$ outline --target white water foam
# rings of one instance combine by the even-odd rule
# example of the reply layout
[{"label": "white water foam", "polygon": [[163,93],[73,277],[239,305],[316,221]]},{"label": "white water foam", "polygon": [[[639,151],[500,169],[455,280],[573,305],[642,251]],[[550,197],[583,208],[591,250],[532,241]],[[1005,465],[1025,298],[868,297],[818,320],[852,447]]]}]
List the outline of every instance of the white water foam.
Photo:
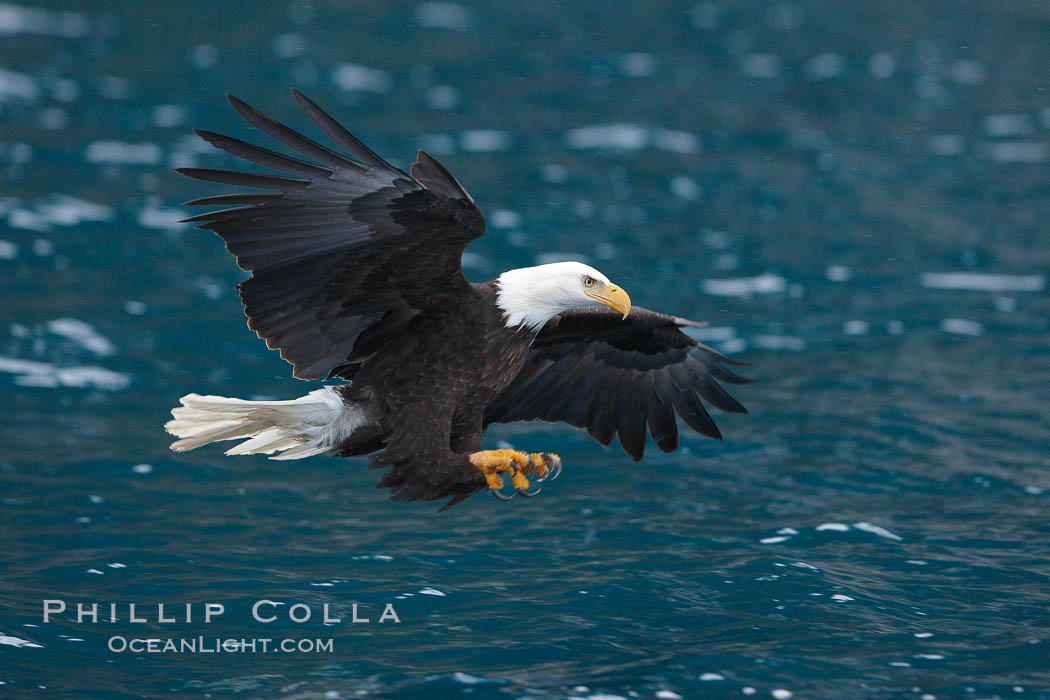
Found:
[{"label": "white water foam", "polygon": [[653,128],[631,123],[612,123],[581,127],[569,130],[564,137],[568,147],[579,150],[595,150],[634,151],[649,148],[677,153],[690,154],[700,152],[700,139],[695,135],[688,132],[658,128]]},{"label": "white water foam", "polygon": [[70,318],[60,318],[47,322],[48,331],[72,341],[76,343],[86,350],[101,357],[110,356],[115,353],[115,346],[109,339],[101,335],[89,324],[81,320]]},{"label": "white water foam", "polygon": [[343,63],[336,67],[332,77],[334,83],[341,89],[351,92],[369,92],[381,94],[389,93],[393,87],[393,77],[386,71],[360,64],[350,63]]},{"label": "white water foam", "polygon": [[90,28],[89,18],[84,14],[68,11],[53,11],[4,3],[0,3],[0,36],[9,36],[19,34],[30,34],[71,38],[85,37]]},{"label": "white water foam", "polygon": [[21,386],[44,388],[70,387],[77,388],[92,388],[110,391],[118,391],[127,388],[131,382],[131,376],[95,366],[58,367],[50,363],[38,362],[0,356],[0,373],[13,373],[15,383]]},{"label": "white water foam", "polygon": [[162,149],[158,144],[148,142],[132,143],[115,140],[101,140],[90,143],[86,150],[85,156],[88,162],[95,163],[123,164],[132,165],[158,165],[162,158]]},{"label": "white water foam", "polygon": [[0,67],[0,102],[8,101],[12,99],[17,99],[25,101],[34,101],[39,97],[40,89],[36,80],[28,75]]},{"label": "white water foam", "polygon": [[902,537],[880,526],[867,522],[859,522],[853,524],[853,528],[863,531],[885,538],[897,541],[902,541]]},{"label": "white water foam", "polygon": [[0,645],[12,646],[22,648],[43,648],[42,644],[35,643],[31,641],[8,635],[0,634]]},{"label": "white water foam", "polygon": [[787,280],[783,277],[769,272],[758,276],[741,278],[717,279],[708,279],[703,281],[702,286],[705,293],[717,296],[744,296],[758,294],[768,294],[783,293],[787,287]]},{"label": "white water foam", "polygon": [[921,275],[920,282],[924,287],[938,289],[997,292],[1035,292],[1042,291],[1045,286],[1045,277],[1041,275],[1017,275],[962,272],[950,273],[925,273]]}]

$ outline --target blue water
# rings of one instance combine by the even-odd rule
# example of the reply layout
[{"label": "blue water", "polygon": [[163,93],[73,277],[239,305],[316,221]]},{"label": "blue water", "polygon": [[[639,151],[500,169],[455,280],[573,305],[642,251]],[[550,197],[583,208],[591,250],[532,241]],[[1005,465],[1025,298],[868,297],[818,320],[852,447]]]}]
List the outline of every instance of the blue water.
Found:
[{"label": "blue water", "polygon": [[[68,0],[49,7],[0,4],[0,402],[0,696],[131,697],[139,696],[585,698],[1050,697],[1050,327],[1050,90],[1050,12],[1040,3],[972,2],[951,10],[910,2],[545,4],[371,3],[127,2],[108,7]],[[161,427],[179,396],[192,391],[260,398],[301,396],[306,386],[245,327],[233,286],[242,277],[216,237],[175,224],[185,200],[216,191],[171,173],[177,165],[231,166],[190,135],[193,126],[254,138],[223,101],[226,90],[305,130],[287,88],[303,89],[382,154],[405,166],[420,146],[441,157],[487,212],[490,233],[470,247],[464,264],[472,279],[489,279],[504,269],[569,257],[588,261],[627,288],[636,304],[710,322],[699,337],[751,365],[756,383],[735,390],[751,415],[715,415],[728,439],[719,443],[683,432],[682,450],[663,456],[652,444],[640,465],[568,427],[526,423],[491,429],[487,444],[561,452],[567,469],[536,498],[502,504],[482,494],[439,516],[433,504],[390,504],[362,461],[230,459],[213,446],[175,457]],[[330,640],[331,652],[165,653],[110,651],[111,638]],[[119,603],[118,622],[77,623],[75,603]],[[192,622],[158,623],[156,604],[192,605]],[[255,622],[250,610],[259,599],[286,602],[276,623]],[[43,623],[43,600],[65,600],[71,610]],[[295,602],[311,607],[311,620],[292,624],[283,610]],[[204,624],[204,603],[223,603],[226,613]],[[130,623],[126,604],[136,603],[150,621]],[[378,624],[387,602],[401,621]],[[351,624],[353,602],[370,624]],[[322,623],[324,604],[341,623]]]}]

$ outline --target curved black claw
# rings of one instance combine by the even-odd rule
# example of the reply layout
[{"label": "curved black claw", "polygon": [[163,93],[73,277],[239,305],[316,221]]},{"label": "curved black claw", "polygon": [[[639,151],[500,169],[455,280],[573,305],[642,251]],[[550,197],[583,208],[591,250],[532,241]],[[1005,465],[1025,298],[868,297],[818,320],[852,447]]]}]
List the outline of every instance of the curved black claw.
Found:
[{"label": "curved black claw", "polygon": [[539,494],[543,487],[538,487],[533,491],[528,491],[524,489],[520,488],[516,488],[516,492],[522,496],[528,498],[534,497]]},{"label": "curved black claw", "polygon": [[529,473],[538,475],[532,479],[537,483],[542,483],[547,480],[550,474],[550,469],[545,469],[542,475],[539,475],[539,465],[537,465],[531,456],[528,457]]},{"label": "curved black claw", "polygon": [[498,500],[503,501],[507,501],[512,500],[515,496],[514,492],[509,495],[503,495],[500,490],[494,489],[490,489],[490,491],[494,497]]},{"label": "curved black claw", "polygon": [[551,458],[552,463],[548,469],[549,476],[545,478],[552,480],[558,479],[562,471],[562,464],[560,458],[551,456],[547,454],[543,456]]}]

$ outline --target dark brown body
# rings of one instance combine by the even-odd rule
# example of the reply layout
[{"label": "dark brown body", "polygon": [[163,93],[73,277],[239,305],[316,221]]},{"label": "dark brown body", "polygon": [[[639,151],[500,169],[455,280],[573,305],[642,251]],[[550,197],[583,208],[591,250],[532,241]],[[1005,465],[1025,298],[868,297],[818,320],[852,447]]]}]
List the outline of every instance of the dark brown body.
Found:
[{"label": "dark brown body", "polygon": [[[355,370],[352,381],[340,389],[346,403],[364,410],[376,423],[360,429],[338,449],[341,456],[359,455],[384,449],[373,458],[373,465],[392,467],[377,486],[393,488],[395,497],[410,499],[423,498],[465,497],[486,486],[481,473],[470,465],[468,455],[481,449],[486,407],[510,384],[522,368],[536,332],[508,328],[496,303],[496,283],[472,284],[469,302],[416,314],[395,337],[384,343]],[[367,330],[359,341],[366,347],[369,341]]]}]

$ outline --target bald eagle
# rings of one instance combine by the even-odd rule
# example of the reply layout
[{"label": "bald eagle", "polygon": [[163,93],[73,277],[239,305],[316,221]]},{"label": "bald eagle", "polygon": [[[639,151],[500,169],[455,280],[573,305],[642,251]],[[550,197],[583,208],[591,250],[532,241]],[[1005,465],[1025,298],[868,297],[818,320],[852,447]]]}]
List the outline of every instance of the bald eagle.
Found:
[{"label": "bald eagle", "polygon": [[[182,167],[177,171],[193,178],[263,191],[214,195],[187,203],[221,208],[185,219],[219,235],[249,278],[237,286],[251,329],[293,367],[293,375],[302,380],[344,379],[289,401],[260,401],[192,394],[182,397],[165,429],[178,438],[171,448],[180,452],[222,440],[243,440],[225,454],[276,454],[272,459],[298,459],[321,453],[344,457],[371,454],[371,467],[388,468],[376,487],[389,488],[394,501],[449,499],[445,509],[486,488],[501,499],[535,495],[531,485],[560,474],[562,460],[553,453],[482,449],[482,435],[489,424],[540,419],[584,428],[605,446],[617,435],[625,452],[636,461],[642,459],[647,431],[665,453],[679,446],[675,413],[701,435],[722,438],[699,397],[726,412],[747,412],[715,380],[739,385],[746,380],[724,366],[741,364],[690,338],[681,329],[701,324],[632,306],[628,294],[599,271],[575,261],[511,270],[484,284],[467,281],[460,263],[465,247],[485,232],[484,216],[462,185],[436,160],[421,150],[408,173],[387,163],[301,93],[292,91],[301,109],[344,153],[319,144],[230,96],[233,109],[250,124],[303,157],[293,157],[208,131],[195,132],[214,147],[283,175]],[[510,478],[513,489],[505,496],[503,476]]]}]

